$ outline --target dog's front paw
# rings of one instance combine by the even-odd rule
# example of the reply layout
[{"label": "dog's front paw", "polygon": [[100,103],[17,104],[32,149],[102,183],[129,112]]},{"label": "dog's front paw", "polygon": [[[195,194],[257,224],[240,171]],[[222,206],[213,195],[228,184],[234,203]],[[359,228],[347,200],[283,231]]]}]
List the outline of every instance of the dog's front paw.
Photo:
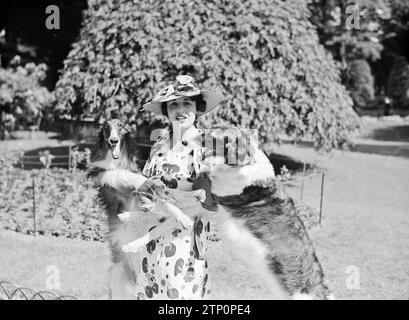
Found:
[{"label": "dog's front paw", "polygon": [[184,229],[188,229],[192,228],[194,223],[192,219],[186,215],[185,214],[181,214],[176,216],[176,220],[182,225]]},{"label": "dog's front paw", "polygon": [[167,212],[170,216],[174,216],[177,222],[181,224],[183,228],[188,229],[193,227],[193,220],[188,216],[182,212],[179,208],[174,205],[169,203],[165,203],[164,207],[165,207]]},{"label": "dog's front paw", "polygon": [[122,246],[122,248],[123,252],[128,253],[135,253],[140,252],[149,241],[150,239],[149,233],[142,237],[129,243]]},{"label": "dog's front paw", "polygon": [[198,201],[203,203],[206,199],[206,194],[205,190],[201,189],[197,190],[192,191],[195,197]]}]

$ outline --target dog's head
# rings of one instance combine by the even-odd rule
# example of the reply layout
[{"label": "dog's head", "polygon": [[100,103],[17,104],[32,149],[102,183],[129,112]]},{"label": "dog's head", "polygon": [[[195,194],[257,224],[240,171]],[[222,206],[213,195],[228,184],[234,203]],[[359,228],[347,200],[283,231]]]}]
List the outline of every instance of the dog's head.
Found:
[{"label": "dog's head", "polygon": [[121,154],[121,149],[124,142],[125,137],[128,132],[127,128],[120,120],[116,119],[112,119],[106,121],[102,126],[99,135],[99,143],[108,147],[111,152],[112,158],[116,160],[120,158]]},{"label": "dog's head", "polygon": [[[274,170],[268,158],[258,147],[257,138],[254,131],[232,127],[220,126],[210,130],[206,138],[212,140],[212,143],[206,141],[206,155],[205,162],[208,172],[208,177],[211,183],[211,189],[213,194],[221,197],[241,194],[246,187],[251,186],[254,182],[274,178]],[[212,154],[209,154],[209,146],[214,145],[211,150]]]}]

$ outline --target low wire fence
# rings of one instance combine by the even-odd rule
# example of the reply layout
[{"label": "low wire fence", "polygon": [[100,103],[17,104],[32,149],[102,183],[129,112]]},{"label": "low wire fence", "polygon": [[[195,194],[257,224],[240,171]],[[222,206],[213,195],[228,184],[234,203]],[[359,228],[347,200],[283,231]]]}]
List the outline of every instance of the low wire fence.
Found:
[{"label": "low wire fence", "polygon": [[70,295],[62,295],[58,293],[51,291],[36,291],[32,289],[24,287],[20,287],[8,281],[0,281],[0,300],[79,300],[75,297]]}]

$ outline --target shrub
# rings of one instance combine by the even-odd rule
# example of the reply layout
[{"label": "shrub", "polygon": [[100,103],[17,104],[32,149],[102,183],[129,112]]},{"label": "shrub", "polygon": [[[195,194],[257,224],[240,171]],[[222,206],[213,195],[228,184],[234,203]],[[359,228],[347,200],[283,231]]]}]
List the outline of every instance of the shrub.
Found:
[{"label": "shrub", "polygon": [[[52,106],[55,100],[54,95],[41,85],[41,81],[45,78],[46,64],[35,65],[34,63],[28,63],[24,66],[20,66],[20,59],[17,55],[11,63],[9,68],[6,69],[0,68],[0,110],[3,118],[9,122],[17,122],[21,124],[32,124],[37,122]],[[9,130],[13,129],[14,124],[9,126]]]},{"label": "shrub", "polygon": [[371,103],[374,99],[374,77],[372,76],[371,69],[367,61],[363,59],[357,59],[349,63],[348,68],[348,74],[349,82],[348,87],[350,91],[355,104],[357,106],[361,108],[369,107]]},{"label": "shrub", "polygon": [[316,31],[310,22],[306,1],[250,0],[245,2],[235,1],[164,0],[144,1],[110,0],[90,0],[79,39],[65,60],[62,75],[57,84],[58,114],[76,118],[94,116],[101,121],[111,116],[111,111],[117,112],[122,118],[139,123],[165,122],[163,117],[139,112],[142,104],[148,101],[157,90],[174,79],[177,74],[191,74],[201,87],[215,90],[225,94],[226,101],[217,113],[211,114],[202,119],[202,126],[222,120],[250,128],[257,128],[264,141],[277,140],[280,132],[284,131],[295,138],[310,137],[314,139],[316,147],[328,150],[346,141],[358,124],[350,96],[340,82],[340,75],[332,58],[319,43]]}]

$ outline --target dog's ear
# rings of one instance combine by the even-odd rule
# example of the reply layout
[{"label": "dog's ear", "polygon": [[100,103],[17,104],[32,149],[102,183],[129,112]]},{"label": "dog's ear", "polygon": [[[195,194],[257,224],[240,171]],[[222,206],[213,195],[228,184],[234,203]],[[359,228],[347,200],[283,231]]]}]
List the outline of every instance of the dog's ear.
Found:
[{"label": "dog's ear", "polygon": [[133,125],[129,123],[125,124],[122,123],[124,130],[128,133],[132,132],[133,131],[137,131],[133,129]]},{"label": "dog's ear", "polygon": [[101,153],[103,153],[104,135],[103,130],[103,126],[101,126],[99,131],[98,133],[96,145],[92,148],[91,157],[91,162],[98,161],[96,160],[101,160],[105,155]]},{"label": "dog's ear", "polygon": [[142,153],[141,148],[138,144],[137,137],[137,132],[134,130],[129,130],[131,131],[127,131],[123,139],[124,139],[124,143],[126,144],[126,153],[128,160],[130,163],[130,170],[136,172],[141,172]]},{"label": "dog's ear", "polygon": [[126,128],[124,136],[124,140],[128,143],[132,145],[136,144],[137,142],[137,134],[136,130],[132,130],[129,126],[126,126]]},{"label": "dog's ear", "polygon": [[97,144],[100,148],[103,145],[105,137],[104,136],[104,126],[102,125],[99,130],[97,140]]}]

